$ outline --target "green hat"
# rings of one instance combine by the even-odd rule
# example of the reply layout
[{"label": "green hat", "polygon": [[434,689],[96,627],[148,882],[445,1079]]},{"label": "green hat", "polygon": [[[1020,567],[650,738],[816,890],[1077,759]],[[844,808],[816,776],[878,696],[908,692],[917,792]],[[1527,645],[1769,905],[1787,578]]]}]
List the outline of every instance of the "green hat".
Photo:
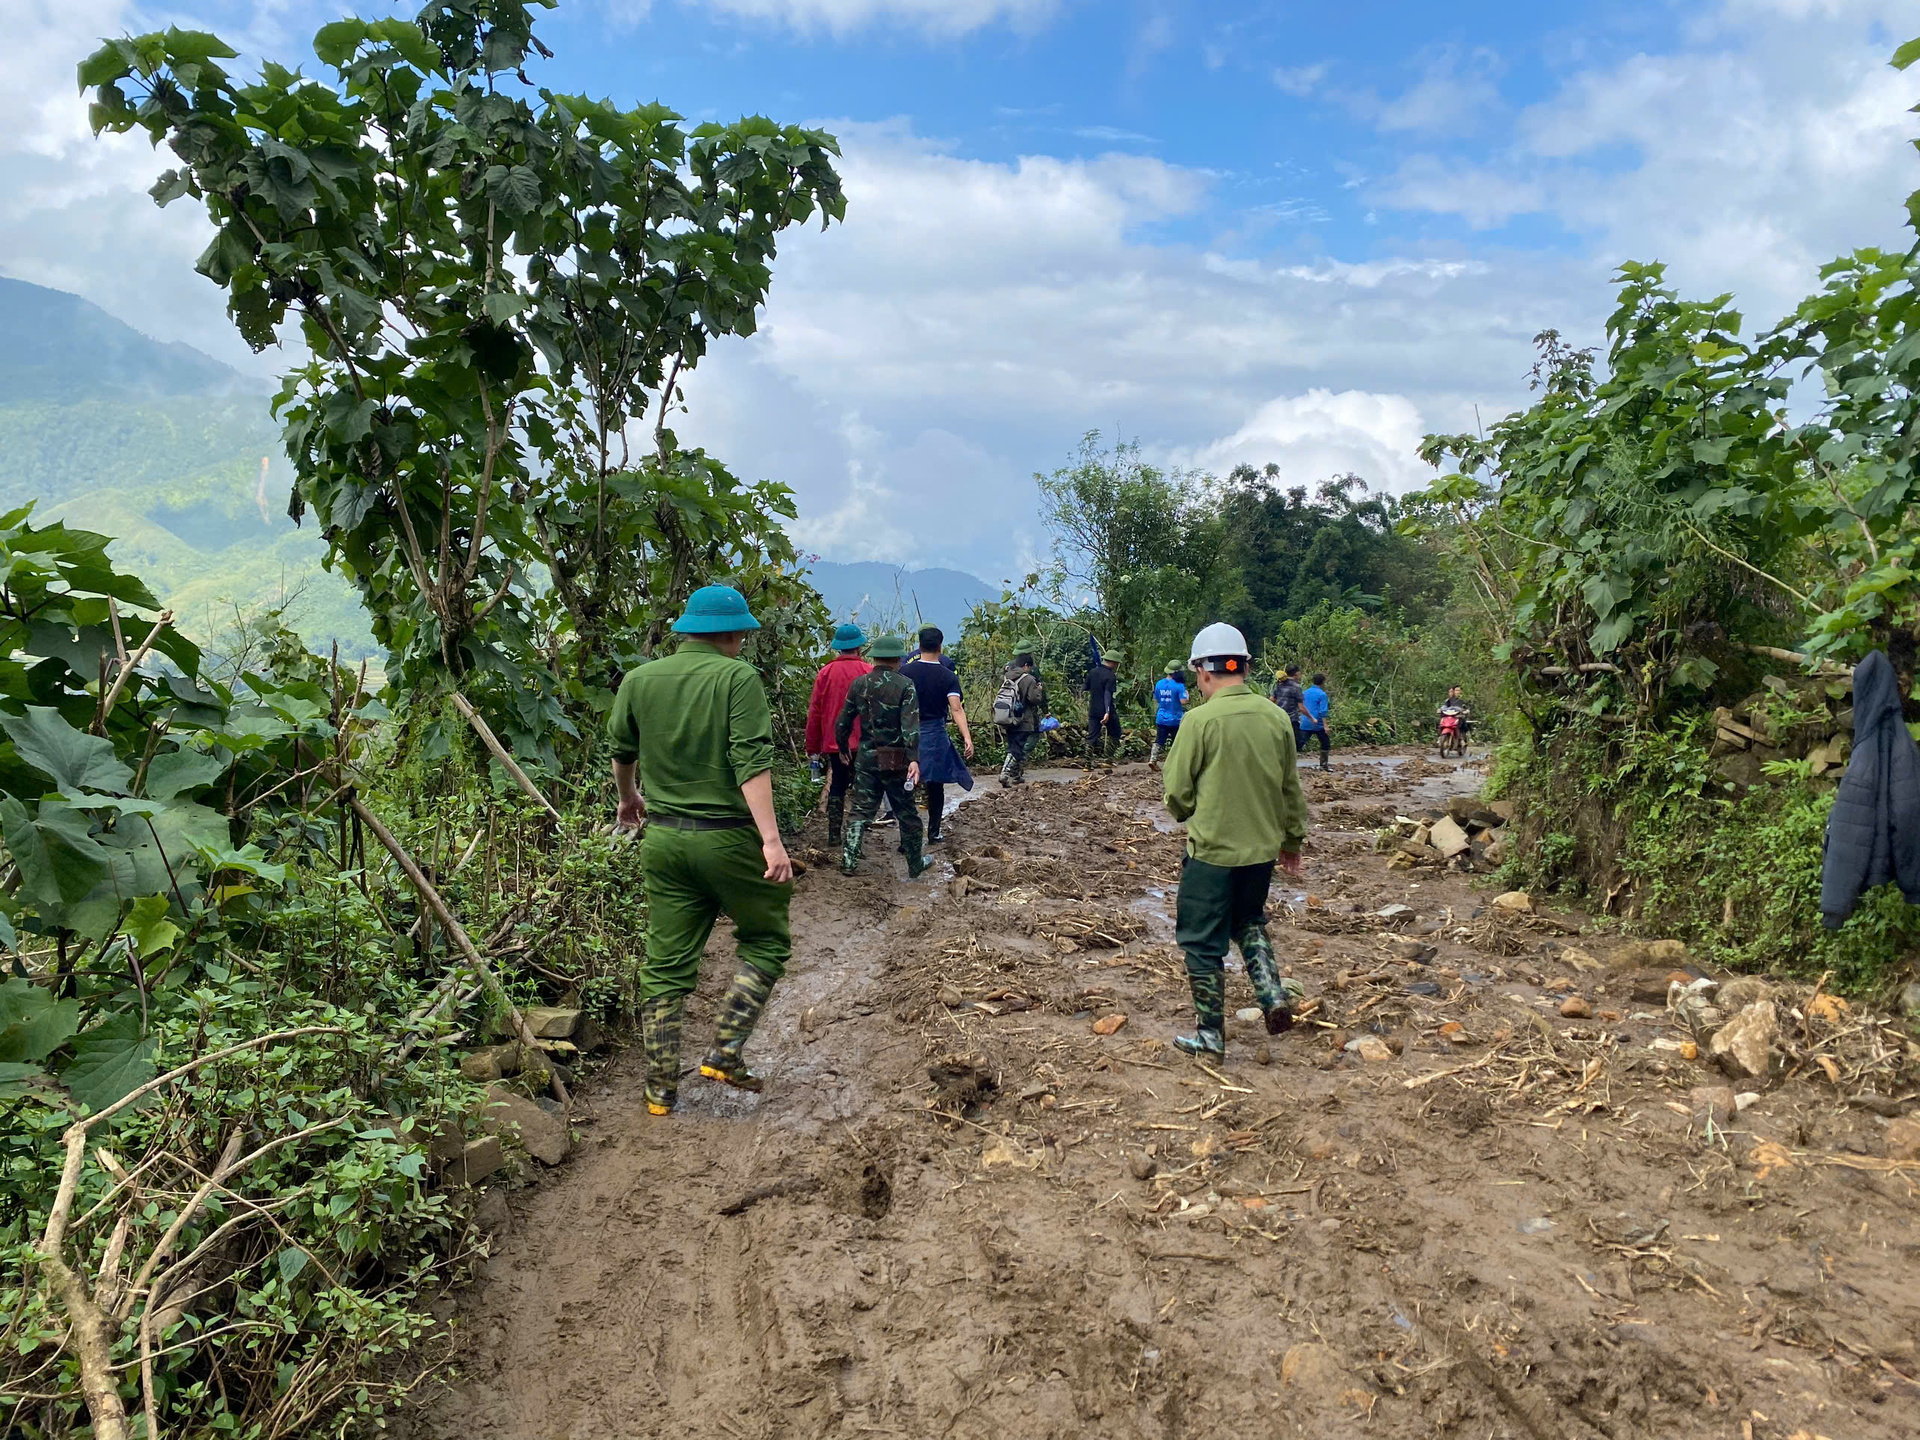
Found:
[{"label": "green hat", "polygon": [[862,628],[855,623],[844,623],[837,627],[831,640],[831,649],[844,652],[862,649],[867,643],[867,638]]},{"label": "green hat", "polygon": [[900,637],[888,635],[879,637],[872,642],[869,653],[872,659],[903,659],[908,651],[905,643]]},{"label": "green hat", "polygon": [[683,614],[671,627],[677,633],[695,635],[752,631],[762,627],[751,613],[744,596],[731,586],[711,585],[695,590],[690,596]]},{"label": "green hat", "polygon": [[1108,650],[1101,655],[1101,662],[1118,666],[1123,658],[1123,653],[1118,650]]},{"label": "green hat", "polygon": [[1179,661],[1176,660],[1168,663],[1165,669],[1165,675],[1172,676],[1179,674],[1183,668]]}]

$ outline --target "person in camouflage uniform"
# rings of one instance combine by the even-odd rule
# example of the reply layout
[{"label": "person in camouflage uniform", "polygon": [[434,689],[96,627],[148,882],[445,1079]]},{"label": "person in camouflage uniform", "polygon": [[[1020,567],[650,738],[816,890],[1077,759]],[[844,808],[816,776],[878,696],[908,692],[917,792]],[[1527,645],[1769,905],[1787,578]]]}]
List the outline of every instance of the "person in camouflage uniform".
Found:
[{"label": "person in camouflage uniform", "polygon": [[844,758],[857,718],[862,738],[856,757],[852,817],[847,825],[841,868],[848,876],[856,872],[866,831],[873,824],[883,794],[890,800],[901,829],[901,849],[907,858],[910,877],[918,878],[931,864],[923,858],[923,825],[911,796],[918,783],[919,699],[914,683],[898,672],[907,647],[900,638],[890,636],[877,639],[868,651],[875,669],[852,682],[836,725],[836,741]]}]

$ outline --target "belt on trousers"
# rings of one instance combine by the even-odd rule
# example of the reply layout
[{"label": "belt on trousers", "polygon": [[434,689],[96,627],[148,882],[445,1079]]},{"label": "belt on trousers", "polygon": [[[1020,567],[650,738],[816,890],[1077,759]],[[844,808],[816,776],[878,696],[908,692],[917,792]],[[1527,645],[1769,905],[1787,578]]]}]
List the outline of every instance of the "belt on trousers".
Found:
[{"label": "belt on trousers", "polygon": [[757,823],[750,817],[705,818],[668,815],[648,815],[649,823],[667,828],[688,831],[715,831],[753,828]]}]

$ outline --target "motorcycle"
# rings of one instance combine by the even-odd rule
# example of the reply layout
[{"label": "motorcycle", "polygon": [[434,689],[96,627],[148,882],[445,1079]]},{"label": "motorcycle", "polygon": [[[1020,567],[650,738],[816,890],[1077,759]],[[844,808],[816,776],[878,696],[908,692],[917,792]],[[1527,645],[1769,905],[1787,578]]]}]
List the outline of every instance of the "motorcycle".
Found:
[{"label": "motorcycle", "polygon": [[1463,716],[1452,712],[1440,715],[1439,754],[1442,758],[1462,757],[1466,754],[1465,725]]}]

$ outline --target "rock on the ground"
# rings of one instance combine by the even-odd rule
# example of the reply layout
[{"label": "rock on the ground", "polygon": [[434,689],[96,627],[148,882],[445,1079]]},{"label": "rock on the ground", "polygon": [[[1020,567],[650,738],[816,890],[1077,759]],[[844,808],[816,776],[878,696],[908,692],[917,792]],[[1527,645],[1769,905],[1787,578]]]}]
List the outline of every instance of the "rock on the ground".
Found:
[{"label": "rock on the ground", "polygon": [[1583,1019],[1592,1016],[1592,1004],[1581,995],[1571,995],[1561,1002],[1558,1013],[1563,1017],[1573,1019]]},{"label": "rock on the ground", "polygon": [[521,1045],[517,1042],[507,1042],[473,1051],[461,1058],[460,1066],[463,1077],[476,1083],[486,1083],[517,1074],[521,1068]]},{"label": "rock on the ground", "polygon": [[1135,1179],[1144,1181],[1150,1179],[1158,1169],[1156,1160],[1142,1151],[1131,1155],[1129,1162],[1129,1171]]},{"label": "rock on the ground", "polygon": [[1391,1059],[1394,1053],[1387,1041],[1376,1035],[1363,1035],[1347,1042],[1344,1048],[1349,1052],[1358,1055],[1361,1059],[1370,1063],[1384,1062]]},{"label": "rock on the ground", "polygon": [[1851,1008],[1845,1000],[1837,996],[1823,993],[1815,996],[1805,1005],[1808,1017],[1830,1025],[1840,1024],[1849,1013]]},{"label": "rock on the ground", "polygon": [[567,1125],[563,1116],[556,1116],[537,1104],[498,1086],[489,1087],[487,1102],[479,1116],[481,1127],[496,1136],[506,1129],[515,1132],[530,1155],[549,1166],[560,1164],[566,1156],[570,1145]]},{"label": "rock on the ground", "polygon": [[1747,1005],[1723,1024],[1714,1034],[1709,1045],[1710,1053],[1736,1078],[1766,1078],[1771,1070],[1772,1047],[1779,1028],[1777,1009],[1771,1000],[1758,1000]]},{"label": "rock on the ground", "polygon": [[1428,843],[1447,859],[1466,851],[1470,846],[1469,836],[1461,824],[1451,818],[1444,818],[1431,825]]},{"label": "rock on the ground", "polygon": [[1724,1126],[1730,1123],[1739,1110],[1738,1098],[1731,1086],[1698,1086],[1689,1091],[1689,1106],[1696,1120],[1711,1119],[1715,1125]]},{"label": "rock on the ground", "polygon": [[1494,909],[1515,913],[1529,912],[1533,909],[1529,891],[1508,891],[1497,896],[1490,902]]},{"label": "rock on the ground", "polygon": [[521,1013],[534,1038],[565,1040],[572,1038],[581,1021],[582,1013],[578,1008],[547,1007],[531,1007]]},{"label": "rock on the ground", "polygon": [[1095,1033],[1102,1036],[1110,1036],[1126,1025],[1128,1017],[1122,1013],[1112,1013],[1093,1022],[1092,1028]]},{"label": "rock on the ground", "polygon": [[1714,1002],[1726,1013],[1736,1013],[1757,1001],[1772,1001],[1776,999],[1775,988],[1759,977],[1751,976],[1739,976],[1725,982],[1720,988]]},{"label": "rock on the ground", "polygon": [[460,1156],[447,1167],[444,1179],[450,1185],[474,1185],[501,1170],[507,1163],[506,1152],[499,1138],[493,1135],[487,1135],[466,1143]]},{"label": "rock on the ground", "polygon": [[1907,1016],[1920,1016],[1920,981],[1907,983],[1901,990],[1898,1003],[1900,1011]]},{"label": "rock on the ground", "polygon": [[1888,1158],[1898,1161],[1920,1161],[1920,1118],[1903,1118],[1892,1121],[1887,1128],[1886,1143]]},{"label": "rock on the ground", "polygon": [[1691,963],[1692,957],[1684,943],[1673,938],[1650,941],[1631,942],[1617,948],[1609,958],[1609,968],[1622,972],[1649,969],[1669,970],[1682,968]]},{"label": "rock on the ground", "polygon": [[1250,1023],[1261,1022],[1264,1018],[1263,1012],[1256,1007],[1243,1007],[1235,1011],[1235,1018],[1240,1021]]}]

